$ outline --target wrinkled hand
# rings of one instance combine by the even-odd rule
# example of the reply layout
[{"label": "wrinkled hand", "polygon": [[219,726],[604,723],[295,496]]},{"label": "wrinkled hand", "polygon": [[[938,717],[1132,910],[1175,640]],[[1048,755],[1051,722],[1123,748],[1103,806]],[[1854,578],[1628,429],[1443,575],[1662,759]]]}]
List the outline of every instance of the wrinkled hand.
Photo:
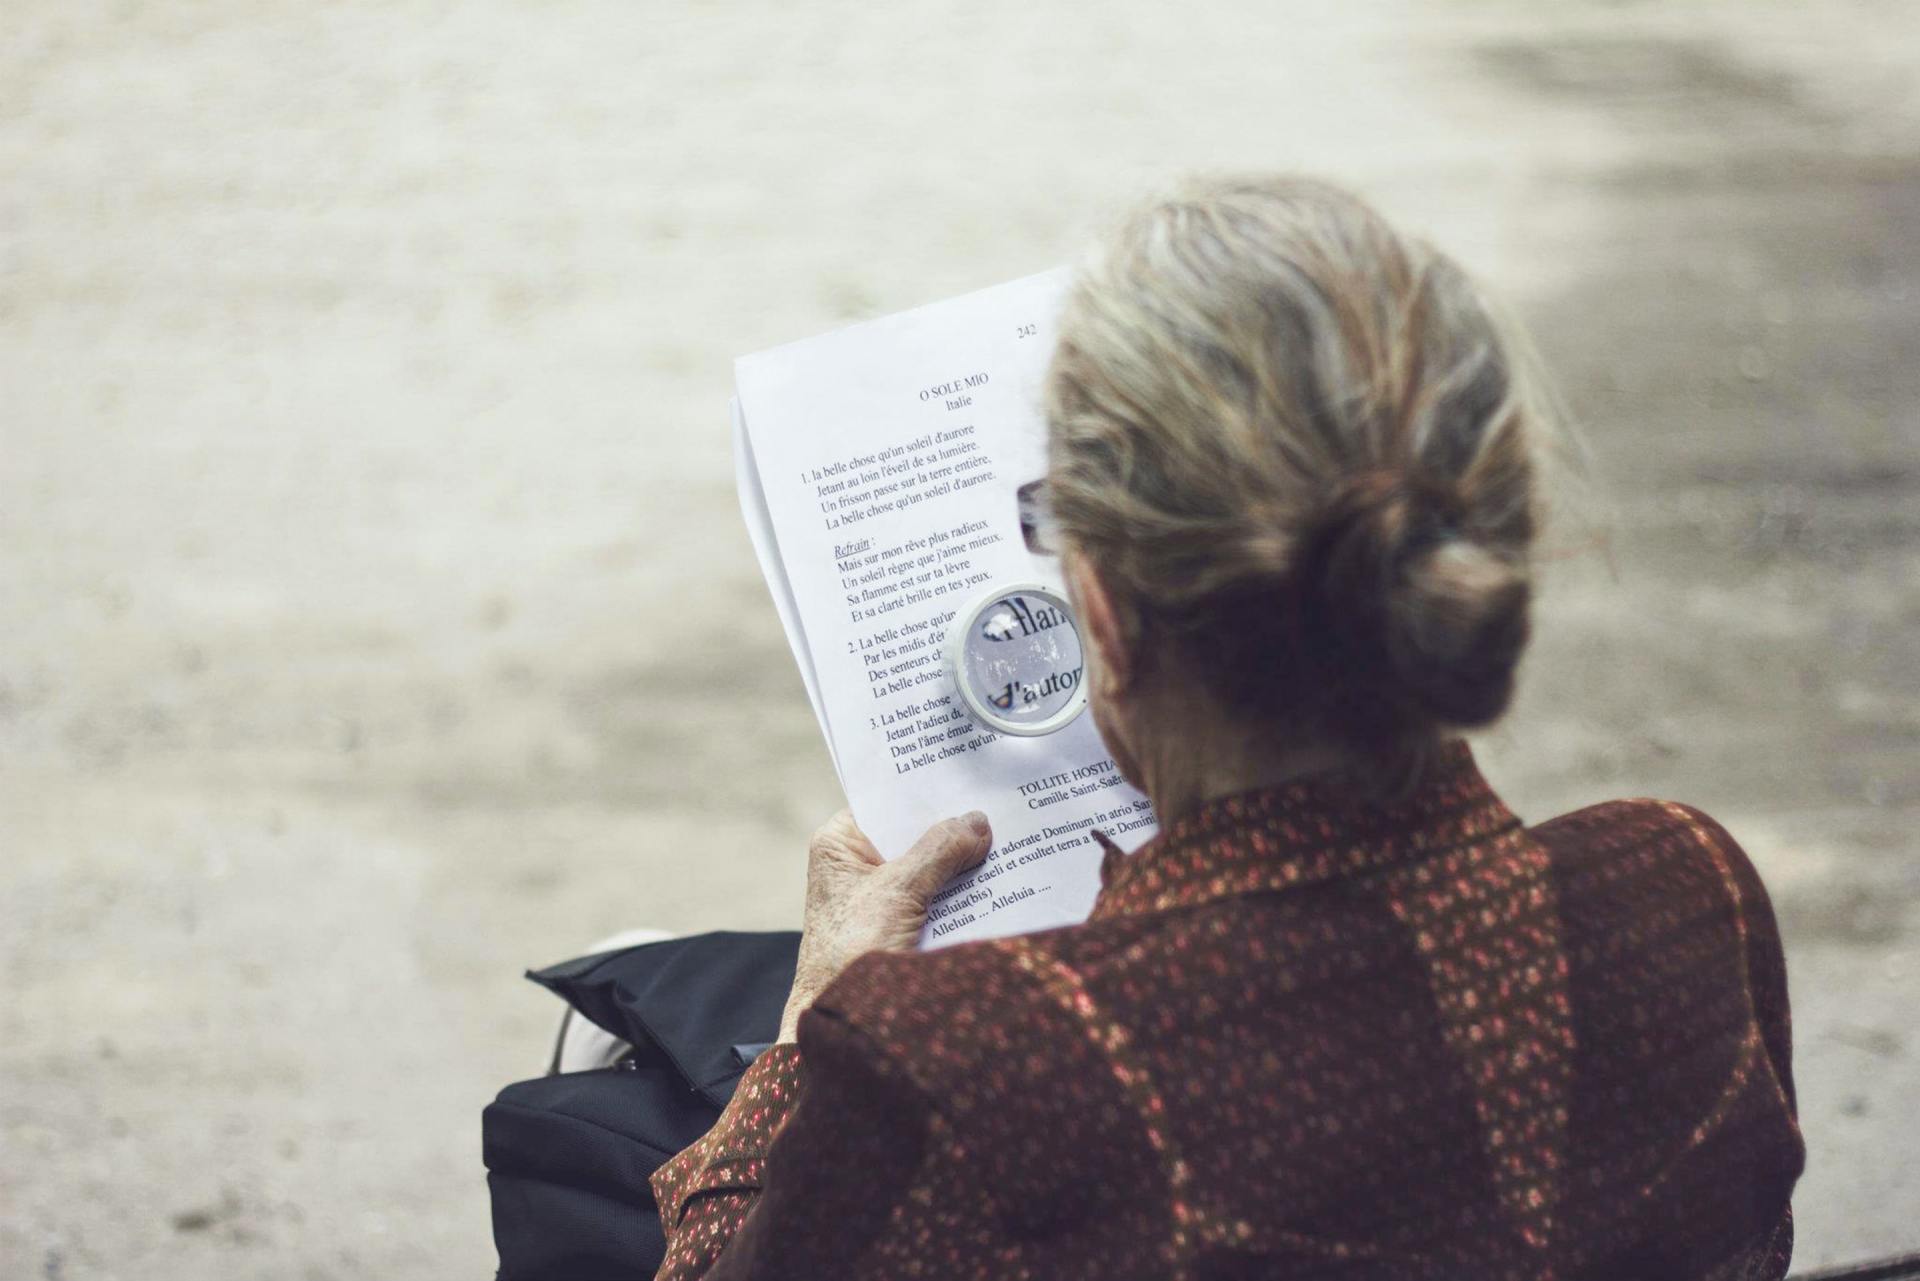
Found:
[{"label": "wrinkled hand", "polygon": [[991,845],[991,830],[984,814],[977,812],[936,823],[903,855],[888,863],[856,824],[850,811],[842,809],[817,830],[810,841],[804,922],[795,979],[778,1038],[784,1043],[795,1040],[799,1015],[851,961],[871,950],[910,950],[917,942],[933,895],[957,874],[982,862]]}]

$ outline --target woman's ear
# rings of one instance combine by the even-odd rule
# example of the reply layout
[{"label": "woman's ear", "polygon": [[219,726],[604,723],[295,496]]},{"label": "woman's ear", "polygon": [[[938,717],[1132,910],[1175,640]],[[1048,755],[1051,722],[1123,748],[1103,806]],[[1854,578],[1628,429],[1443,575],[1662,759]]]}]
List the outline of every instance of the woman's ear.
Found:
[{"label": "woman's ear", "polygon": [[1122,692],[1133,683],[1136,673],[1135,657],[1131,651],[1128,629],[1124,625],[1115,599],[1088,558],[1071,549],[1064,558],[1063,566],[1079,616],[1079,629],[1084,643],[1092,647],[1097,668],[1105,674],[1114,692]]}]

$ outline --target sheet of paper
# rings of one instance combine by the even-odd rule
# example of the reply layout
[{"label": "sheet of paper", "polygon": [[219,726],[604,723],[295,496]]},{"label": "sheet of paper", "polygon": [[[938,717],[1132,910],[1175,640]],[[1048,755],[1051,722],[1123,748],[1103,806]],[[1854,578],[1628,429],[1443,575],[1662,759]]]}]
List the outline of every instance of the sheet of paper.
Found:
[{"label": "sheet of paper", "polygon": [[1046,469],[1039,395],[1066,275],[1055,271],[740,359],[735,372],[751,465],[767,515],[763,534],[774,548],[797,627],[796,658],[811,669],[832,751],[855,816],[885,856],[898,856],[935,820],[976,808],[988,813],[996,839],[986,864],[946,888],[935,903],[922,944],[930,947],[1083,920],[1097,892],[1100,849],[1087,832],[1096,825],[1129,849],[1152,835],[1153,819],[1145,798],[1121,780],[1086,713],[1055,734],[1028,738],[995,734],[978,726],[961,707],[943,658],[954,613],[999,585],[1060,582],[1058,562],[1025,550],[1014,491]]},{"label": "sheet of paper", "polygon": [[839,766],[812,656],[779,552],[777,536],[768,509],[738,398],[731,400],[730,409],[733,427],[737,491],[748,532],[779,617],[796,660],[809,701],[820,724],[837,774]]}]

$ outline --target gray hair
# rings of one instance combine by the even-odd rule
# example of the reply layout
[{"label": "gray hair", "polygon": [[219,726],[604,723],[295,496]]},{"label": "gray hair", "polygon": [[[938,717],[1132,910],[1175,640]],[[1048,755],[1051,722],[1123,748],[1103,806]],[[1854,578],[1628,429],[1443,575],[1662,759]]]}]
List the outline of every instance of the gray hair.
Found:
[{"label": "gray hair", "polygon": [[1146,634],[1150,661],[1184,660],[1230,709],[1284,718],[1334,743],[1414,769],[1443,728],[1487,725],[1507,708],[1528,630],[1531,546],[1537,521],[1535,447],[1542,413],[1521,345],[1450,258],[1398,232],[1360,198],[1323,183],[1288,176],[1211,180],[1137,208],[1087,256],[1066,303],[1046,390],[1051,488],[1065,538],[1088,556]]}]

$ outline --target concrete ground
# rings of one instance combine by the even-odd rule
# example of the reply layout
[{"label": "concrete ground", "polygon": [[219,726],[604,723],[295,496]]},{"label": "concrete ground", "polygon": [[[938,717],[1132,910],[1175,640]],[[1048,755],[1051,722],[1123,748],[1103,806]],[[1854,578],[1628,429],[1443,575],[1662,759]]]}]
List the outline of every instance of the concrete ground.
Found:
[{"label": "concrete ground", "polygon": [[4,1278],[453,1278],[491,1275],[477,1114],[501,1083],[537,1071],[557,1008],[517,975],[624,925],[773,927],[793,922],[803,836],[840,798],[733,505],[725,414],[732,355],[1052,265],[1123,198],[1181,169],[1301,166],[1351,181],[1477,267],[1531,323],[1591,448],[1591,490],[1554,535],[1552,581],[1519,707],[1481,751],[1494,782],[1532,819],[1608,796],[1654,794],[1704,805],[1747,845],[1769,881],[1788,938],[1808,1170],[1799,1198],[1802,1267],[1920,1246],[1920,845],[1920,8],[1891,0],[1693,3],[971,3],[490,4],[11,0],[0,37],[0,1268]]}]

